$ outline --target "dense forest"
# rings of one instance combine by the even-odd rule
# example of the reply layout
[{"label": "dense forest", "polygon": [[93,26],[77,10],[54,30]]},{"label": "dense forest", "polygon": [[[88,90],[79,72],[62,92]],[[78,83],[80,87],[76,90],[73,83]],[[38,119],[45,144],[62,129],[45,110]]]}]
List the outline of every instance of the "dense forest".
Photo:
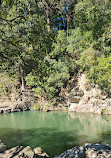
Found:
[{"label": "dense forest", "polygon": [[87,73],[90,83],[93,83],[99,85],[101,89],[109,95],[111,94],[111,0],[1,0],[0,3],[0,96],[7,95],[13,92],[16,92],[20,90],[23,91],[28,88],[32,89],[37,96],[43,97],[47,100],[49,100],[54,103],[59,99],[59,95],[62,88],[66,89],[70,91],[71,87],[70,83],[71,79],[76,78],[79,72],[83,73],[83,72]]}]

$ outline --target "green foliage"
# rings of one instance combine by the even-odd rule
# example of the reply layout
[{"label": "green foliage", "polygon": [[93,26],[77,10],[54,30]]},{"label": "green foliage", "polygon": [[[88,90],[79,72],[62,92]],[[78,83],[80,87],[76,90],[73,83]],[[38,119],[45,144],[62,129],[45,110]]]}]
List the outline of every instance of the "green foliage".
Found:
[{"label": "green foliage", "polygon": [[[37,88],[32,88],[32,89],[38,97],[39,96],[42,94],[43,89],[40,87],[36,87]],[[32,85],[30,82],[31,87],[33,85],[35,86],[36,84],[33,80],[33,84]],[[30,81],[30,76],[29,78],[29,82],[28,81],[26,76],[27,83],[27,85]]]},{"label": "green foliage", "polygon": [[80,64],[83,70],[87,71],[88,73],[88,77],[94,82],[99,85],[102,89],[108,93],[111,93],[111,60],[111,44],[110,46],[111,40],[111,35],[109,29],[110,31],[110,26],[108,26],[107,29],[105,28],[103,35],[96,41],[89,45],[90,46],[89,48],[84,50],[80,55],[80,59],[78,60],[78,64]]},{"label": "green foliage", "polygon": [[47,107],[51,107],[53,104],[54,103],[48,102],[48,103],[44,105]]},{"label": "green foliage", "polygon": [[75,54],[75,55],[79,57],[80,53],[89,47],[93,41],[93,38],[92,31],[87,31],[83,33],[82,33],[80,28],[78,27],[75,29],[71,30],[71,33],[69,37],[68,36],[68,40],[67,51],[73,55]]},{"label": "green foliage", "polygon": [[40,110],[40,106],[41,108],[40,104],[36,104],[35,106],[34,104],[34,110]]},{"label": "green foliage", "polygon": [[68,42],[67,51],[72,54],[74,54],[74,53],[79,51],[80,43],[82,36],[80,28],[76,28],[76,29],[71,30],[71,33],[69,37],[68,38]]},{"label": "green foliage", "polygon": [[57,36],[56,35],[55,40],[52,45],[53,50],[52,51],[50,54],[51,57],[54,58],[57,56],[63,56],[63,54],[64,54],[67,47],[67,45],[66,32],[63,30],[59,30]]},{"label": "green foliage", "polygon": [[109,109],[105,108],[103,111],[103,114],[108,115],[109,113]]},{"label": "green foliage", "polygon": [[92,66],[90,69],[89,73],[89,77],[94,78],[95,83],[96,83],[101,86],[101,88],[108,92],[110,92],[111,88],[111,54],[110,56],[106,58],[104,57],[98,57],[97,59],[97,63],[98,61],[97,65]]},{"label": "green foliage", "polygon": [[14,92],[15,93],[17,89],[17,87],[19,83],[17,79],[13,77],[11,77],[6,73],[2,73],[4,72],[0,73],[0,96],[2,96],[9,95],[9,94]]},{"label": "green foliage", "polygon": [[82,53],[79,61],[78,62],[82,67],[82,68],[88,72],[88,77],[93,80],[96,84],[100,85],[101,88],[108,92],[110,92],[111,86],[111,55],[110,55],[107,57],[106,58],[104,53],[104,55],[100,53],[100,51],[94,49],[94,48],[91,47],[89,48]]},{"label": "green foliage", "polygon": [[[0,22],[0,70],[1,74],[0,91],[0,95],[5,94],[10,91],[10,92],[19,85],[19,89],[23,81],[24,78],[26,82],[26,86],[30,86],[35,93],[39,97],[43,97],[50,102],[52,100],[54,104],[57,101],[61,88],[70,88],[70,84],[68,84],[68,81],[77,75],[79,68],[83,71],[87,71],[88,77],[90,78],[90,82],[94,82],[99,85],[102,89],[108,93],[110,93],[111,85],[111,15],[111,0],[96,0],[72,1],[70,0],[66,2],[65,0],[57,1],[50,0],[48,1],[42,0],[34,1],[22,0],[18,1],[8,0],[3,0],[0,6],[0,15],[1,13]],[[62,24],[62,20],[60,23],[59,20],[63,18],[66,23],[66,28]],[[64,27],[58,30],[57,29],[57,25]],[[50,31],[47,30],[48,27]]]},{"label": "green foliage", "polygon": [[96,58],[98,54],[98,51],[93,49],[92,45],[91,47],[90,47],[82,52],[80,56],[80,60],[79,58],[78,63],[79,64],[81,65],[83,69],[87,70],[93,66],[96,62]]},{"label": "green foliage", "polygon": [[59,60],[59,61],[54,60],[56,59],[47,59],[46,57],[42,63],[42,68],[40,62],[39,65],[38,69],[39,71],[36,70],[35,72],[34,70],[29,74],[27,75],[26,79],[27,85],[32,86],[34,91],[35,91],[37,95],[42,95],[42,92],[45,91],[48,99],[54,99],[55,96],[59,96],[58,95],[60,91],[61,87],[65,86],[65,84],[68,80],[70,76],[69,75],[69,70],[67,64]]},{"label": "green foliage", "polygon": [[[22,78],[26,78],[25,77],[28,73],[32,71],[32,67],[36,67],[38,58],[39,59],[43,59],[43,55],[47,54],[47,52],[50,48],[49,43],[52,41],[48,39],[52,38],[51,37],[47,35],[45,23],[42,16],[39,20],[39,18],[35,11],[31,12],[31,8],[32,9],[30,5],[34,6],[28,2],[29,1],[27,1],[21,0],[18,2],[13,2],[13,6],[7,6],[9,5],[5,2],[2,3],[1,12],[2,10],[1,18],[2,22],[0,26],[0,46],[1,50],[0,57],[0,65],[2,70],[7,72],[10,75],[16,75],[21,83],[22,85]],[[5,14],[3,8],[6,8],[6,12]]]},{"label": "green foliage", "polygon": [[94,2],[90,0],[85,0],[81,2],[76,5],[74,21],[74,25],[79,26],[83,32],[84,31],[91,30],[95,39],[99,38],[103,33],[104,31],[104,27],[106,24],[106,23],[110,22],[111,18],[110,13],[111,15],[111,5],[109,0],[105,2],[106,1],[102,0],[102,2],[98,0]]}]

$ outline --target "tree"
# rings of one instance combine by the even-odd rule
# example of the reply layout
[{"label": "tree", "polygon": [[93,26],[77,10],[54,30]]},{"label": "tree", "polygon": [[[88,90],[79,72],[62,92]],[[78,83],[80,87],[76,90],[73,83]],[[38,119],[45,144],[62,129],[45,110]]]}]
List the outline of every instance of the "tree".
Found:
[{"label": "tree", "polygon": [[67,39],[70,33],[70,29],[72,26],[72,21],[74,13],[75,7],[75,5],[79,2],[76,0],[62,0],[61,1],[60,0],[58,4],[57,8],[58,6],[58,11],[60,16],[64,18],[62,19],[66,19],[66,23],[67,33]]},{"label": "tree", "polygon": [[[2,23],[1,24],[0,30],[1,38],[1,68],[11,75],[15,75],[15,74],[20,78],[21,86],[21,90],[24,90],[25,86],[25,75],[30,72],[29,71],[30,64],[34,63],[37,57],[41,58],[48,48],[45,48],[48,46],[47,42],[47,38],[44,38],[44,32],[45,34],[44,28],[44,24],[42,23],[41,25],[41,19],[39,20],[37,15],[33,13],[29,13],[27,12],[28,8],[26,1],[22,0],[21,1],[21,3],[17,2],[18,3],[15,2],[12,6],[8,6],[7,2],[2,3],[2,8],[6,7],[7,9],[5,14],[4,11],[2,11],[4,14],[2,14],[1,19]],[[33,23],[34,20],[38,20],[34,24]],[[40,23],[41,27],[38,27]],[[36,33],[36,38],[34,34],[34,33]],[[36,25],[36,30],[35,28]]]},{"label": "tree", "polygon": [[69,75],[68,69],[69,69],[66,63],[62,62],[61,60],[57,61],[54,59],[50,59],[46,58],[42,61],[39,61],[38,67],[39,68],[35,70],[33,69],[31,73],[27,75],[26,80],[28,85],[33,87],[33,89],[38,96],[44,94],[43,97],[46,99],[54,101],[56,96],[57,97],[58,97],[61,89],[61,87],[63,87],[65,86],[65,82],[67,82],[70,76]]},{"label": "tree", "polygon": [[109,92],[110,86],[110,60],[111,52],[110,25],[111,19],[110,15],[111,11],[111,4],[110,0],[86,0],[82,1],[72,0],[27,0],[22,0],[16,1],[10,0],[6,0],[0,2],[0,15],[1,13],[0,22],[0,74],[6,77],[10,84],[14,78],[21,83],[21,90],[25,90],[25,84],[29,86],[33,89],[36,94],[42,94],[40,95],[46,99],[53,100],[56,96],[58,99],[61,88],[66,88],[70,79],[75,77],[79,70],[86,71],[91,81],[99,84],[102,89],[104,84],[105,91]]},{"label": "tree", "polygon": [[79,2],[76,6],[75,13],[73,21],[74,21],[74,25],[77,27],[80,27],[82,31],[92,31],[93,35],[96,41],[102,34],[103,34],[104,30],[105,27],[108,22],[110,22],[111,18],[110,17],[110,2],[109,0],[107,1],[103,0],[102,2],[103,2],[102,4],[101,1],[98,0],[94,2],[92,0],[86,1],[88,0],[83,0],[85,1]]},{"label": "tree", "polygon": [[57,9],[56,6],[57,0],[56,1],[52,0],[43,0],[41,1],[40,1],[36,4],[38,4],[38,8],[43,12],[41,13],[45,12],[47,21],[47,30],[49,34],[51,30],[51,20],[52,18],[51,17],[55,16],[53,15],[57,13]]}]

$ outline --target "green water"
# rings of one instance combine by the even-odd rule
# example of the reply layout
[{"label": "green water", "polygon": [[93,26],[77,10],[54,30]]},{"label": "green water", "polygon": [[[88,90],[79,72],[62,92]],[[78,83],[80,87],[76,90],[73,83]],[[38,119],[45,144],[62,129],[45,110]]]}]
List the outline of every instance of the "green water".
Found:
[{"label": "green water", "polygon": [[87,142],[96,143],[107,143],[111,144],[111,125],[110,123],[106,121],[107,117],[107,116],[96,115],[78,114],[73,113],[57,112],[52,112],[46,113],[33,111],[33,112],[27,111],[29,112],[23,112],[7,114],[0,115],[0,140],[1,140],[6,144],[8,148],[18,145],[30,146],[33,148],[37,146],[39,146],[52,157],[57,154],[59,154],[68,149],[76,145],[83,144]]}]

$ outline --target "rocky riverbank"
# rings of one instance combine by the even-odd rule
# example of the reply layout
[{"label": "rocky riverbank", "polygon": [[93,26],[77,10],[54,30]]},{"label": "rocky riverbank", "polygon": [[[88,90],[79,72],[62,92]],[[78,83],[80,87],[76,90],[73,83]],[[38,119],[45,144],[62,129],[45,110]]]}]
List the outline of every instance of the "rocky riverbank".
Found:
[{"label": "rocky riverbank", "polygon": [[70,93],[67,97],[67,103],[69,107],[68,110],[70,111],[84,113],[88,113],[105,114],[111,114],[111,96],[106,96],[108,95],[103,94],[102,90],[96,85],[88,85],[88,80],[86,76],[86,74],[82,74],[78,79],[76,85],[75,83],[74,87]]},{"label": "rocky riverbank", "polygon": [[7,150],[7,149],[6,145],[3,144],[1,140],[0,142],[0,158],[46,158],[50,157],[40,148],[42,147],[37,147],[32,150],[31,147],[27,146],[28,147],[18,146],[17,146]]},{"label": "rocky riverbank", "polygon": [[111,96],[108,96],[104,94],[103,93],[99,88],[97,85],[90,85],[88,82],[88,80],[86,74],[81,74],[74,82],[73,87],[70,93],[66,92],[67,93],[63,92],[61,102],[62,103],[58,102],[56,106],[49,106],[49,103],[43,98],[39,99],[36,97],[34,95],[33,91],[29,90],[27,90],[21,93],[15,94],[10,94],[12,95],[8,98],[0,98],[0,113],[6,113],[17,112],[21,111],[34,110],[34,106],[36,110],[47,111],[61,110],[65,110],[80,113],[86,113],[105,114],[111,114]]},{"label": "rocky riverbank", "polygon": [[78,146],[73,148],[66,151],[60,155],[53,157],[56,158],[111,158],[111,146],[109,145],[93,144],[95,145],[88,143],[83,146]]},{"label": "rocky riverbank", "polygon": [[27,91],[16,93],[10,94],[10,96],[2,97],[0,99],[0,113],[8,113],[15,112],[24,111],[31,110],[33,108],[33,104],[34,106],[37,102],[37,98],[36,98],[31,90],[25,90]]},{"label": "rocky riverbank", "polygon": [[46,111],[44,112],[59,110],[64,110],[64,106],[63,105],[61,106],[50,106],[50,104],[43,99],[45,98],[38,98],[35,96],[33,91],[29,90],[26,90],[23,92],[12,94],[8,97],[7,96],[5,97],[1,97],[0,100],[0,114],[5,113],[19,112],[22,111],[35,110]]},{"label": "rocky riverbank", "polygon": [[[71,149],[69,149],[63,153],[59,155],[55,155],[54,158],[111,158],[111,145],[107,144],[108,145],[102,144],[104,145],[100,144],[96,144],[86,143],[85,145],[81,146],[77,146]],[[17,146],[7,150],[6,144],[5,146],[2,142],[1,140],[0,142],[0,158],[46,158],[50,157],[40,148],[42,147],[37,147],[32,150],[31,147],[27,146],[28,147],[18,146]]]}]

